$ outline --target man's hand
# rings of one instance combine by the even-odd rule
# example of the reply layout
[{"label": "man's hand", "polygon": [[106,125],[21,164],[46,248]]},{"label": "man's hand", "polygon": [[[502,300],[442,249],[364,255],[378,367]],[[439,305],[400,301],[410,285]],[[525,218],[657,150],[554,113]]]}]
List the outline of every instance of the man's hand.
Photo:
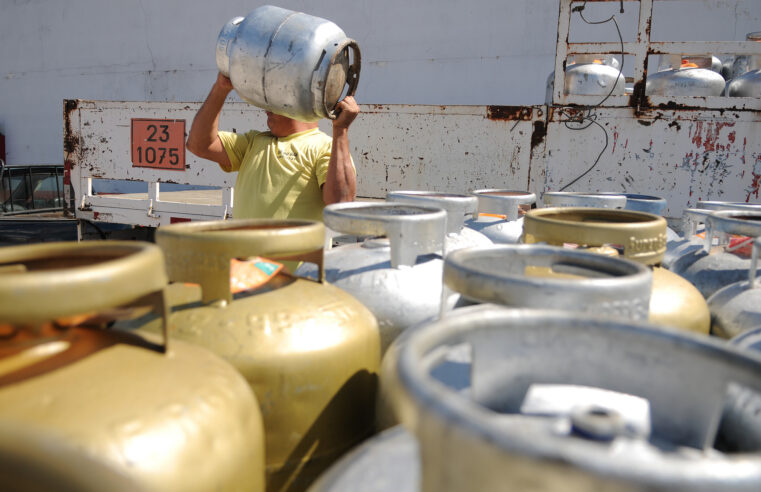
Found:
[{"label": "man's hand", "polygon": [[232,91],[234,88],[230,79],[221,73],[218,73],[218,76],[215,85],[217,85],[219,89],[225,90],[228,92]]},{"label": "man's hand", "polygon": [[333,129],[347,129],[359,113],[360,109],[353,96],[348,96],[336,105],[336,111],[339,111],[338,117],[333,121]]}]

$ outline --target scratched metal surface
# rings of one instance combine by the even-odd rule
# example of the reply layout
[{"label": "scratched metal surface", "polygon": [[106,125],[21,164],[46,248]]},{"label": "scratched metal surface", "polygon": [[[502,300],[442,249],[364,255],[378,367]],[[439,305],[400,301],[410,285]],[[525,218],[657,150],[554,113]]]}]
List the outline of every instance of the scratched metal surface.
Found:
[{"label": "scratched metal surface", "polygon": [[[612,191],[658,195],[668,200],[667,217],[680,217],[685,207],[694,207],[699,200],[758,201],[761,176],[761,139],[757,138],[761,131],[761,113],[757,111],[669,110],[651,110],[637,114],[633,108],[596,108],[594,112],[597,124],[583,130],[571,130],[565,122],[568,112],[552,111],[548,126],[544,162],[546,176],[532,183],[535,189],[559,190],[587,171],[602,151],[599,161],[590,172],[566,190],[571,191]],[[531,165],[538,166],[536,158]]]},{"label": "scratched metal surface", "polygon": [[[387,191],[405,189],[460,193],[479,188],[526,189],[529,183],[532,135],[535,122],[542,121],[546,114],[545,107],[388,105],[363,105],[361,114],[351,127],[350,138],[352,153],[358,172],[358,195],[366,197],[384,197]],[[330,122],[325,122],[325,130],[329,131]]]},{"label": "scratched metal surface", "polygon": [[[351,149],[358,173],[358,197],[382,198],[390,190],[415,189],[449,192],[463,192],[480,188],[526,189],[540,194],[547,190],[560,190],[589,169],[602,150],[599,162],[587,174],[566,189],[573,191],[617,191],[658,195],[668,200],[667,217],[679,217],[685,207],[694,206],[698,200],[760,201],[761,173],[761,112],[754,110],[637,110],[626,107],[595,108],[594,117],[597,123],[584,130],[570,130],[565,123],[572,108],[548,110],[546,106],[507,107],[496,106],[362,105],[362,112],[353,125],[350,134]],[[129,122],[131,118],[166,118],[185,119],[187,132],[199,103],[160,103],[80,101],[65,120],[65,149],[77,202],[85,189],[83,182],[89,177],[231,187],[236,175],[224,173],[213,163],[186,154],[186,172],[131,167]],[[224,130],[264,129],[265,117],[261,110],[243,103],[227,103],[219,125]],[[109,211],[101,220],[136,222],[130,211],[122,209]],[[320,122],[322,129],[330,134],[330,121]],[[172,201],[180,201],[182,192],[172,193]],[[96,207],[81,216],[91,219]],[[145,209],[145,203],[135,201],[135,208]]]}]

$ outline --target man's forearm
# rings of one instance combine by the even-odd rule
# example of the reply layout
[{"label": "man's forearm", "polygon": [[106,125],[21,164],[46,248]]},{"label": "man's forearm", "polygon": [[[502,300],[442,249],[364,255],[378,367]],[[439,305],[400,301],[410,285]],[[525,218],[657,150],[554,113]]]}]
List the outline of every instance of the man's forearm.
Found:
[{"label": "man's forearm", "polygon": [[188,149],[195,153],[194,149],[202,150],[210,146],[212,142],[216,139],[218,132],[218,125],[220,113],[226,99],[228,92],[222,90],[215,84],[193,120],[189,134],[187,143]]},{"label": "man's forearm", "polygon": [[333,138],[332,151],[327,174],[326,181],[323,186],[323,200],[326,205],[334,203],[352,201],[355,199],[356,191],[356,178],[354,168],[352,165],[348,137],[348,128],[333,128]]},{"label": "man's forearm", "polygon": [[225,152],[218,137],[218,129],[220,114],[227,96],[231,89],[216,82],[192,122],[186,145],[187,149],[197,156],[219,162],[220,158],[227,160],[226,156],[219,155]]}]

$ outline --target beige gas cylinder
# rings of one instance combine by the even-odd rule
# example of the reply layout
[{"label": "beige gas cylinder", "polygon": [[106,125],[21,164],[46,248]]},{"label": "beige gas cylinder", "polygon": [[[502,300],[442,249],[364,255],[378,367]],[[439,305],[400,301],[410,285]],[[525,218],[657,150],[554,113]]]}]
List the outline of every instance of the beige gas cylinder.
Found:
[{"label": "beige gas cylinder", "polygon": [[180,342],[167,343],[166,337],[140,337],[135,334],[103,329],[110,322],[131,312],[155,313],[165,327],[167,310],[164,293],[167,282],[161,249],[142,242],[94,242],[90,243],[58,243],[0,248],[0,456],[3,488],[14,490],[262,490],[264,486],[264,444],[262,419],[255,397],[243,378],[230,365],[207,350]]},{"label": "beige gas cylinder", "polygon": [[710,313],[705,299],[693,285],[682,277],[659,266],[666,249],[666,219],[650,213],[622,210],[573,207],[536,209],[527,213],[524,219],[523,243],[545,242],[554,245],[574,245],[586,248],[605,247],[607,251],[615,250],[625,257],[653,267],[653,288],[650,303],[650,322],[660,325],[676,327],[684,330],[708,334],[710,329]]},{"label": "beige gas cylinder", "polygon": [[280,271],[260,287],[235,294],[231,291],[231,263],[240,259],[259,257],[277,261],[300,260],[316,263],[319,267],[319,279],[323,278],[322,264],[325,239],[324,225],[320,222],[288,220],[236,220],[177,224],[158,228],[155,240],[165,253],[169,278],[176,283],[168,288],[174,306],[170,321],[170,336],[207,347],[234,365],[250,383],[261,406],[265,429],[268,490],[297,490],[305,488],[322,470],[372,431],[374,418],[374,399],[380,362],[380,337],[376,319],[364,305],[340,289],[324,282],[299,278]]}]

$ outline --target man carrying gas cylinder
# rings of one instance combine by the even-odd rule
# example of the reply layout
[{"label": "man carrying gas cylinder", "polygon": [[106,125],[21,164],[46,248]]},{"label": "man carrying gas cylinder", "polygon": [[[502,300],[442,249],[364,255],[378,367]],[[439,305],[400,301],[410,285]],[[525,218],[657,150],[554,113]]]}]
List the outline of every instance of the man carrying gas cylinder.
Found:
[{"label": "man carrying gas cylinder", "polygon": [[359,107],[352,95],[342,99],[336,106],[337,118],[332,121],[332,139],[318,128],[318,122],[305,122],[267,111],[267,124],[269,131],[262,132],[254,130],[241,134],[218,130],[219,115],[226,98],[233,89],[232,81],[220,72],[208,96],[193,120],[186,146],[196,156],[214,161],[226,172],[238,172],[234,196],[234,218],[294,218],[322,221],[322,212],[325,205],[340,202],[353,201],[356,193],[356,173],[349,149],[348,128],[359,113]]}]

